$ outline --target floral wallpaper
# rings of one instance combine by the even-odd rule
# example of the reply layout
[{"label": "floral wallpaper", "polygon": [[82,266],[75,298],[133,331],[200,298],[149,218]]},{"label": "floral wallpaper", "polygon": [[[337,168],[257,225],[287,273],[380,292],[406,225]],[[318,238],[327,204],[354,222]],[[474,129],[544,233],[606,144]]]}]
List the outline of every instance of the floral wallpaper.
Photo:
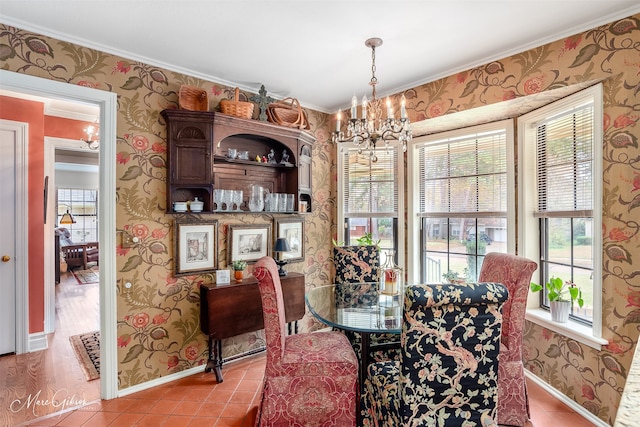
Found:
[{"label": "floral wallpaper", "polygon": [[[640,226],[637,220],[640,209],[640,130],[637,125],[640,114],[640,15],[636,15],[405,91],[411,121],[416,122],[553,90],[602,79],[604,87],[604,118],[603,279],[603,336],[611,342],[601,352],[528,322],[523,352],[526,368],[608,423],[612,425],[638,336],[640,320]],[[206,339],[199,329],[199,286],[212,280],[208,275],[173,278],[172,216],[165,214],[166,168],[166,129],[159,112],[166,108],[177,108],[177,92],[183,83],[207,89],[212,111],[222,99],[231,98],[234,89],[6,26],[0,25],[0,57],[4,69],[115,92],[119,95],[117,126],[117,228],[139,236],[141,243],[133,249],[117,248],[118,283],[125,279],[137,284],[130,293],[118,288],[118,355],[120,388],[125,388],[205,363],[207,355]],[[335,147],[329,142],[330,116],[308,110],[312,131],[317,140],[313,148],[313,213],[305,217],[305,262],[290,264],[289,269],[307,274],[306,287],[314,287],[328,282],[332,276],[331,237],[335,235],[336,177]],[[250,333],[224,341],[224,356],[235,355],[264,344],[260,333]],[[272,220],[268,215],[244,215],[219,218],[219,248],[226,248],[227,223],[260,223]],[[309,314],[300,322],[302,331],[316,327]],[[220,260],[226,259],[225,249],[221,249]]]}]

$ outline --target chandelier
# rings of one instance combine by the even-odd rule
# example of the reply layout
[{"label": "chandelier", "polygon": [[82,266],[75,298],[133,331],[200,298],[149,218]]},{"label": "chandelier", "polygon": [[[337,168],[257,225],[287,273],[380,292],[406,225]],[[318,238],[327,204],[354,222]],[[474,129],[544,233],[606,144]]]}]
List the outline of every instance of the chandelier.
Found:
[{"label": "chandelier", "polygon": [[363,96],[361,106],[361,118],[357,117],[357,97],[353,96],[351,106],[350,119],[348,119],[346,136],[341,129],[341,111],[338,112],[335,131],[332,136],[333,143],[345,143],[350,142],[358,146],[358,152],[368,151],[372,162],[377,162],[375,151],[377,146],[383,141],[385,149],[388,149],[390,141],[398,141],[402,143],[403,151],[406,151],[406,144],[412,137],[410,122],[407,116],[405,105],[406,101],[404,93],[401,98],[400,118],[396,120],[389,96],[386,100],[386,118],[382,117],[383,106],[381,100],[376,98],[376,86],[378,82],[375,73],[376,69],[375,62],[375,50],[384,42],[379,38],[371,38],[365,41],[365,45],[372,49],[372,76],[369,84],[372,86],[372,99],[368,100],[366,95]]},{"label": "chandelier", "polygon": [[[81,138],[81,141],[85,142],[90,150],[97,150],[99,147],[99,129],[91,125],[84,129],[84,131],[87,135],[87,139]],[[97,120],[96,123],[97,126]]]}]

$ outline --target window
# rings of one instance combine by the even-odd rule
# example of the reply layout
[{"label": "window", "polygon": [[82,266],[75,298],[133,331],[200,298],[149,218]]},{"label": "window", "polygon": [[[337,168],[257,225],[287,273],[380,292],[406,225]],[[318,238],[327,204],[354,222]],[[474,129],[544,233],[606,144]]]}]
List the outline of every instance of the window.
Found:
[{"label": "window", "polygon": [[98,241],[97,200],[97,190],[89,189],[79,189],[59,188],[57,192],[57,219],[56,223],[59,224],[62,215],[68,211],[72,214],[75,224],[64,224],[59,226],[70,229],[72,241],[77,243],[86,242],[94,242]]},{"label": "window", "polygon": [[401,195],[404,193],[404,168],[402,147],[391,143],[388,148],[376,150],[377,161],[372,161],[368,152],[359,153],[359,149],[351,144],[343,144],[338,152],[338,195],[339,199],[338,214],[338,224],[343,224],[343,229],[338,231],[338,240],[346,245],[356,245],[358,239],[369,233],[374,241],[378,241],[381,249],[381,263],[385,264],[387,249],[395,250],[395,263],[402,265],[404,251],[399,251],[398,247],[403,247],[403,228],[398,226],[399,213],[404,211]]},{"label": "window", "polygon": [[[584,301],[582,310],[576,304],[572,310],[569,324],[561,332],[566,335],[579,334],[576,338],[590,345],[600,344],[601,322],[601,264],[602,242],[601,238],[602,162],[602,85],[596,85],[521,117],[518,126],[521,132],[520,161],[521,178],[519,222],[519,241],[524,255],[537,261],[539,265],[538,273],[532,280],[543,285],[553,276],[576,283],[580,287]],[[544,312],[550,306],[544,291],[531,297],[527,319],[538,319],[546,325]],[[563,327],[551,324],[551,329]]]},{"label": "window", "polygon": [[416,279],[422,282],[441,283],[444,274],[452,271],[462,278],[473,281],[477,279],[485,255],[489,250],[495,252],[508,252],[511,244],[509,240],[514,217],[513,190],[513,169],[508,165],[513,165],[513,123],[508,120],[419,138],[412,146],[410,163],[413,169],[409,176],[415,176],[411,192],[414,196],[411,216],[415,215],[416,227],[419,232],[419,242],[413,246],[420,257],[413,262],[418,266],[413,269]]}]

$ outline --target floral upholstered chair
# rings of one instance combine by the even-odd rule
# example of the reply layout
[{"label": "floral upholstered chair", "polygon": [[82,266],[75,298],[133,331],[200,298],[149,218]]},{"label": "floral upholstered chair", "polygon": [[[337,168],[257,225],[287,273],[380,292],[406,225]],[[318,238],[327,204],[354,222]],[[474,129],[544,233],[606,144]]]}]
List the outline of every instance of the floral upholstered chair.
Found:
[{"label": "floral upholstered chair", "polygon": [[267,351],[263,395],[256,421],[256,426],[301,426],[305,425],[322,426],[356,426],[356,396],[358,385],[358,363],[354,352],[347,338],[339,332],[317,332],[286,335],[284,299],[277,266],[271,257],[263,257],[255,264],[253,272],[258,281],[262,301]]},{"label": "floral upholstered chair", "polygon": [[486,254],[479,276],[479,281],[499,282],[505,285],[509,292],[509,298],[503,307],[503,322],[500,355],[498,391],[498,423],[502,425],[521,426],[526,425],[530,418],[530,414],[527,391],[522,358],[522,348],[527,298],[532,275],[537,268],[537,263],[524,257],[494,252]]},{"label": "floral upholstered chair", "polygon": [[[377,304],[381,278],[380,256],[378,247],[371,245],[360,245],[358,246],[334,246],[334,253],[335,281],[336,285],[354,283],[367,283],[361,289],[367,289],[366,293],[359,295],[348,294],[338,286],[336,286],[336,297],[337,301],[355,306],[365,304]],[[397,341],[398,337],[391,334],[372,334],[370,342],[374,345],[388,343],[390,348],[371,352],[373,360],[397,359],[399,355],[398,349],[393,348],[393,342]],[[358,334],[345,331],[354,348],[359,360],[361,360],[361,340]]]},{"label": "floral upholstered chair", "polygon": [[380,262],[379,249],[375,246],[370,245],[366,246],[334,246],[334,264],[336,272],[335,283],[353,283],[376,282],[380,282]]},{"label": "floral upholstered chair", "polygon": [[363,426],[469,426],[495,426],[498,395],[497,391],[499,346],[502,318],[500,311],[509,294],[503,285],[495,283],[480,283],[464,285],[452,284],[407,286],[404,298],[404,311],[402,331],[402,360],[377,362],[369,365],[362,402]]}]

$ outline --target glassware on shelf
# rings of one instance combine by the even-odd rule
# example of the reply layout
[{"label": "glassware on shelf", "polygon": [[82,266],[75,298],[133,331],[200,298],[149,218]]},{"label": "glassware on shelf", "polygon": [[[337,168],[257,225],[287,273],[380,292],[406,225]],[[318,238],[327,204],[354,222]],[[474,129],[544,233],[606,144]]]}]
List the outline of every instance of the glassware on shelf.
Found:
[{"label": "glassware on shelf", "polygon": [[213,210],[218,210],[218,211],[222,209],[221,204],[222,206],[222,199],[223,191],[225,190],[219,189],[214,189],[214,197],[215,209]]},{"label": "glassware on shelf", "polygon": [[264,187],[254,184],[250,185],[251,193],[249,201],[249,208],[251,212],[259,212],[264,210]]},{"label": "glassware on shelf", "polygon": [[287,194],[286,197],[286,211],[289,212],[293,212],[294,210],[294,194]]},{"label": "glassware on shelf", "polygon": [[236,190],[234,191],[233,192],[233,202],[235,206],[235,210],[240,211],[243,200],[243,191],[241,190]]}]

